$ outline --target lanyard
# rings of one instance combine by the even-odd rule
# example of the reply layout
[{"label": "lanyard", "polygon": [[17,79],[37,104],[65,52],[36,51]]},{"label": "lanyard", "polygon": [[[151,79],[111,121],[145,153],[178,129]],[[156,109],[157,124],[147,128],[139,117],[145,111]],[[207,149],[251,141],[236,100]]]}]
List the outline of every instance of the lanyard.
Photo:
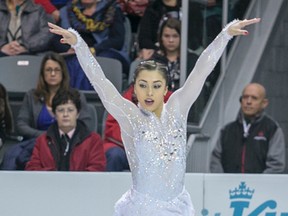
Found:
[{"label": "lanyard", "polygon": [[251,126],[251,123],[247,124],[246,120],[243,118],[242,122],[243,124],[243,129],[244,133],[243,134],[244,138],[247,138],[249,135],[249,130]]}]

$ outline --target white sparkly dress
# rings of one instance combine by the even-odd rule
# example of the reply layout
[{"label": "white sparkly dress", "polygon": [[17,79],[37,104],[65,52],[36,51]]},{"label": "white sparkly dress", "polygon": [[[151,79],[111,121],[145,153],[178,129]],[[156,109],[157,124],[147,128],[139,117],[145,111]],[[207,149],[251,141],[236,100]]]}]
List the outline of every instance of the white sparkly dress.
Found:
[{"label": "white sparkly dress", "polygon": [[141,109],[131,102],[123,98],[121,95],[106,77],[95,59],[91,54],[86,44],[76,31],[68,29],[77,35],[77,44],[73,46],[75,50],[80,63],[83,69],[99,96],[107,111],[113,115],[120,125],[122,138],[126,151],[132,175],[132,185],[129,191],[124,194],[115,205],[115,216],[193,216],[195,213],[190,197],[184,186],[184,178],[186,166],[186,159],[189,149],[186,143],[186,128],[188,112],[193,103],[197,98],[206,79],[219,59],[228,42],[232,37],[227,34],[227,26],[200,56],[193,70],[187,79],[183,87],[173,93],[170,98],[164,106],[160,119],[156,115],[146,110]]}]

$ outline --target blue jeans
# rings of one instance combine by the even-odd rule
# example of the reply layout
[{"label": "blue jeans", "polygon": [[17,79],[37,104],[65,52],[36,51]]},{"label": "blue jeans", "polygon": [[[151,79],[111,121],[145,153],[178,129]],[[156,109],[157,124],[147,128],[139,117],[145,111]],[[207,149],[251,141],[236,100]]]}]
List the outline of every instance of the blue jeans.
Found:
[{"label": "blue jeans", "polygon": [[125,150],[119,147],[113,147],[106,152],[106,157],[107,161],[106,170],[109,171],[120,171],[129,170],[129,166]]}]

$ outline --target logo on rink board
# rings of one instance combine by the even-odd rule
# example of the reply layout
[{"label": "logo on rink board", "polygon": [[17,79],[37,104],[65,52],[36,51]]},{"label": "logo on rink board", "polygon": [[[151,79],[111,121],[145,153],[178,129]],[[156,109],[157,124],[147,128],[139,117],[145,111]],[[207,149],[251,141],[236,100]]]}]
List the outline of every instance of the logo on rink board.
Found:
[{"label": "logo on rink board", "polygon": [[[238,187],[230,190],[229,189],[230,207],[233,211],[233,215],[232,216],[265,216],[288,216],[288,212],[283,212],[281,213],[277,212],[277,202],[274,200],[269,200],[265,201],[257,207],[254,209],[249,208],[250,203],[253,198],[253,195],[257,193],[254,189],[250,189],[246,184],[245,182],[241,182]],[[201,213],[202,213],[202,216],[221,216],[221,213],[215,213],[213,214],[209,213],[208,209],[203,209]]]}]

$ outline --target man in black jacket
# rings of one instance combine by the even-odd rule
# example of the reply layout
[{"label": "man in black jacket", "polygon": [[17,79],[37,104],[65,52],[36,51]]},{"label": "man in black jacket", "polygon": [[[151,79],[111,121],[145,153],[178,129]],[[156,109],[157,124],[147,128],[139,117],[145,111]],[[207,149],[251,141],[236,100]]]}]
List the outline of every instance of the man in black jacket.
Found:
[{"label": "man in black jacket", "polygon": [[285,147],[284,134],[278,123],[264,113],[264,109],[268,106],[268,100],[266,96],[265,88],[261,85],[257,83],[251,83],[245,87],[240,98],[241,110],[236,120],[226,125],[222,130],[218,141],[212,153],[210,164],[210,168],[211,172],[222,173],[220,172],[229,173],[282,173],[285,168]]}]

